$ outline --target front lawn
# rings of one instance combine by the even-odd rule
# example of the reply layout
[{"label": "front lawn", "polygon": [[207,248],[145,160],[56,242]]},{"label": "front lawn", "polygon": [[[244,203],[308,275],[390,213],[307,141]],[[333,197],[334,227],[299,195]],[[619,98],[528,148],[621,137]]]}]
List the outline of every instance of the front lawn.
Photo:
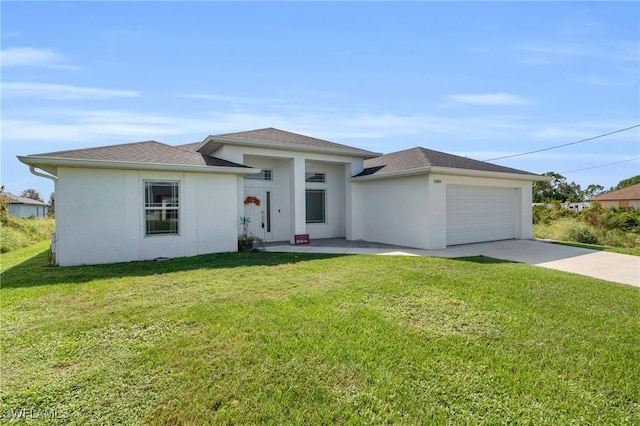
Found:
[{"label": "front lawn", "polygon": [[210,255],[159,262],[136,262],[104,266],[68,268],[46,268],[46,243],[2,255],[2,316],[0,413],[3,419],[56,417],[51,424],[139,424],[178,425],[234,424],[640,424],[640,289],[576,275],[481,257],[454,260],[433,258],[381,256],[338,256],[314,254],[238,253]]}]

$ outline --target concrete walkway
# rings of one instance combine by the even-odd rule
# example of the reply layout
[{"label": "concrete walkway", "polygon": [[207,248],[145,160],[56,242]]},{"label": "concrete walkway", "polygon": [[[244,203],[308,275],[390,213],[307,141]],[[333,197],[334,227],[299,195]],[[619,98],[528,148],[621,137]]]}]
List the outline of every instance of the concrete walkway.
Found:
[{"label": "concrete walkway", "polygon": [[579,274],[619,283],[640,287],[640,257],[566,246],[539,240],[511,240],[455,246],[440,250],[424,250],[358,241],[348,241],[344,239],[323,239],[313,241],[308,245],[291,245],[287,243],[268,243],[265,250],[273,252],[287,252],[341,254],[408,255],[413,256],[428,256],[452,258],[475,256],[484,256],[499,259],[531,264],[537,266]]}]

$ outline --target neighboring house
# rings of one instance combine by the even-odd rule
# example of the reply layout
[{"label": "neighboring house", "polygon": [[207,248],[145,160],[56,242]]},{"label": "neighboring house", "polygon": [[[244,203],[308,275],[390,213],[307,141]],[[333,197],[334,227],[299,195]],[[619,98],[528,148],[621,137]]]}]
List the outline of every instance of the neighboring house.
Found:
[{"label": "neighboring house", "polygon": [[7,206],[9,215],[14,217],[21,218],[36,217],[34,218],[41,219],[46,218],[48,213],[48,205],[44,202],[24,197],[17,196],[9,193],[2,193],[0,196],[5,198],[7,202]]},{"label": "neighboring house", "polygon": [[393,244],[426,249],[441,249],[449,245],[505,239],[532,239],[531,211],[532,183],[547,177],[422,148],[417,148],[385,155],[276,129],[268,128],[250,131],[209,136],[199,143],[172,146],[152,141],[18,157],[33,173],[56,180],[56,258],[59,265],[90,264],[184,256],[237,250],[237,239],[242,230],[239,217],[250,217],[249,232],[267,241],[295,241],[295,235],[308,234],[311,239],[335,237]]},{"label": "neighboring house", "polygon": [[622,189],[605,193],[594,197],[594,201],[598,202],[601,206],[606,208],[611,207],[629,207],[640,208],[640,183],[638,184],[632,185]]}]

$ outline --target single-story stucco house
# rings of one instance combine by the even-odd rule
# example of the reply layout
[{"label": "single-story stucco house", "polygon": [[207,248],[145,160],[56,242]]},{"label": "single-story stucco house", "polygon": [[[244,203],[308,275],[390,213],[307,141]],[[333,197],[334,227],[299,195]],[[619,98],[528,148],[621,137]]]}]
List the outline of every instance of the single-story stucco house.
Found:
[{"label": "single-story stucco house", "polygon": [[41,201],[8,193],[2,193],[0,196],[6,199],[8,215],[18,218],[26,218],[33,217],[37,219],[42,219],[47,217],[48,211],[48,205]]},{"label": "single-story stucco house", "polygon": [[321,238],[342,238],[392,244],[425,249],[439,249],[452,245],[504,239],[532,239],[532,182],[549,178],[527,172],[422,148],[415,148],[385,155],[273,128],[256,130],[208,136],[202,142],[176,146],[151,141],[17,157],[36,174],[54,179],[56,188],[56,235],[54,248],[58,265],[81,265],[184,256],[237,250],[237,238],[242,231],[240,217],[250,217],[249,232],[267,241],[296,241],[296,236],[308,235],[311,240]]},{"label": "single-story stucco house", "polygon": [[640,208],[640,183],[617,190],[608,192],[594,197],[594,201],[598,202],[603,208],[614,207],[627,207]]}]

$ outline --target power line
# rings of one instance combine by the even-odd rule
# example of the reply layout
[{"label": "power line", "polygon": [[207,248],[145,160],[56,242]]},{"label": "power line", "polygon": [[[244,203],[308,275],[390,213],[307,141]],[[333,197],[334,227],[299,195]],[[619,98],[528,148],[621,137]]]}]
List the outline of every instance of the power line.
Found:
[{"label": "power line", "polygon": [[569,171],[559,172],[561,174],[565,173],[569,173],[587,170],[603,167],[609,166],[612,165],[624,163],[639,160],[640,156],[635,158],[621,161],[605,164],[590,167],[579,169]]},{"label": "power line", "polygon": [[638,124],[627,128],[616,130],[611,132],[588,138],[573,142],[555,146],[532,151],[500,157],[489,159],[483,161],[492,161],[520,156],[546,151],[580,143],[611,135],[614,134],[630,130],[635,128],[640,127],[640,124]]}]

